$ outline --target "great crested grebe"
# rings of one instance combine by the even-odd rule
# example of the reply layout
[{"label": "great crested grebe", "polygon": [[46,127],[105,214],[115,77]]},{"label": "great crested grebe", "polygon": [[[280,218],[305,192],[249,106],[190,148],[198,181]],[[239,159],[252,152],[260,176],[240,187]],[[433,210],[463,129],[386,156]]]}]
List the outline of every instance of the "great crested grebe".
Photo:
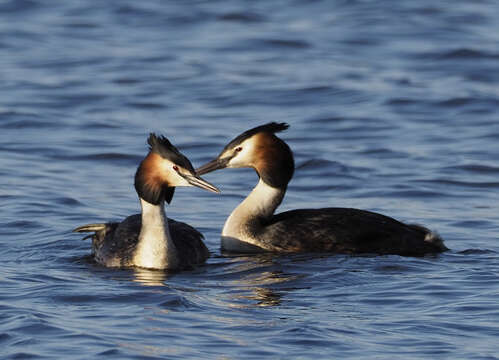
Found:
[{"label": "great crested grebe", "polygon": [[288,128],[288,124],[272,122],[246,131],[232,140],[215,159],[197,169],[197,174],[201,175],[219,169],[249,167],[255,169],[259,177],[259,182],[249,195],[230,215],[226,221],[222,231],[221,240],[223,250],[235,252],[257,252],[261,251],[280,252],[327,252],[353,254],[363,253],[394,254],[416,256],[448,250],[439,236],[422,226],[402,223],[392,218],[380,214],[358,209],[342,208],[302,209],[287,211],[274,216],[274,212],[281,202],[294,172],[294,162],[292,153],[288,145],[274,134]]},{"label": "great crested grebe", "polygon": [[189,268],[196,264],[203,263],[209,256],[208,250],[202,241],[203,235],[190,225],[167,218],[165,212],[165,202],[170,203],[176,186],[194,186],[214,192],[220,192],[217,188],[198,176],[189,160],[183,155],[164,137],[150,134],[148,141],[150,151],[140,164],[135,175],[135,188],[139,197],[142,210],[140,214],[131,215],[119,223],[115,222],[83,225],[73,230],[75,232],[95,232],[83,239],[92,238],[92,251],[96,262],[109,267],[139,267],[155,269],[180,269]]}]

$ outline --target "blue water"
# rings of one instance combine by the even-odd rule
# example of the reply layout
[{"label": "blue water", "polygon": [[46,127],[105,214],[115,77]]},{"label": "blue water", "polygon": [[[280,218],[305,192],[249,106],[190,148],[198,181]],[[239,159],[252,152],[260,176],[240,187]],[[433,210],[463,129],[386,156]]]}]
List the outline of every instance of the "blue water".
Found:
[{"label": "blue water", "polygon": [[[401,1],[242,1],[80,1],[0,0],[0,358],[5,359],[257,359],[266,358],[283,359],[499,359],[499,37],[499,5],[495,0]],[[166,214],[201,229],[212,255],[205,266],[179,273],[104,269],[88,259],[91,245],[69,230],[87,222],[118,220],[140,210],[132,182],[135,169],[146,152],[146,136],[152,130],[166,135],[198,166],[218,154],[225,143],[244,130],[269,121],[288,122],[291,126],[282,136],[294,151],[297,169],[280,210],[307,207],[343,206],[371,209],[404,221],[421,223],[439,232],[451,251],[440,255],[416,258],[394,256],[296,255],[224,256],[219,249],[219,233],[226,217],[257,181],[252,170],[228,170],[205,176],[222,189],[222,195],[179,187]]]}]

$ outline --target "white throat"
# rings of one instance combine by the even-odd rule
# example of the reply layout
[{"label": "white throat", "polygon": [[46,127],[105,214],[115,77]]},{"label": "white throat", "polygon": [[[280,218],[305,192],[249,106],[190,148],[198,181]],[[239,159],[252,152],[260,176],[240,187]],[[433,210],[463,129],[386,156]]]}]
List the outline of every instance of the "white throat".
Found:
[{"label": "white throat", "polygon": [[142,219],[142,224],[138,242],[133,261],[135,266],[157,269],[173,269],[178,267],[178,260],[177,251],[170,234],[168,223],[164,207],[164,200],[157,205],[151,204],[141,198],[140,199],[142,211],[141,215]]},{"label": "white throat", "polygon": [[251,251],[246,244],[257,245],[260,243],[256,240],[248,230],[247,224],[255,218],[268,218],[272,216],[275,210],[281,202],[285,194],[285,190],[278,188],[271,187],[260,179],[257,185],[242,203],[238,205],[228,218],[225,223],[222,233],[222,249],[233,251]]}]

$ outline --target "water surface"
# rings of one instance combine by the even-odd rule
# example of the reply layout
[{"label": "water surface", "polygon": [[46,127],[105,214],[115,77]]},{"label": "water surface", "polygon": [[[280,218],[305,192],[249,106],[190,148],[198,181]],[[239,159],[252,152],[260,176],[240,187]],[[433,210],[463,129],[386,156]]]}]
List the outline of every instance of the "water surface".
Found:
[{"label": "water surface", "polygon": [[[158,1],[108,1],[100,4],[78,1],[0,0],[0,262],[0,353],[4,359],[100,358],[133,359],[243,359],[279,358],[313,359],[404,358],[494,359],[498,357],[499,189],[499,42],[498,5],[493,1],[388,2],[354,1],[188,1],[176,4]],[[403,221],[420,223],[440,232],[451,252],[423,258],[305,254],[295,255],[225,256],[219,250],[219,233],[226,217],[258,180],[252,170],[229,170],[205,176],[222,189],[222,196],[187,188],[178,189],[167,214],[201,229],[212,255],[205,266],[179,273],[105,269],[89,260],[90,244],[69,231],[76,226],[90,222],[122,219],[140,209],[132,184],[135,169],[146,152],[146,136],[151,130],[167,135],[197,166],[217,155],[225,143],[244,130],[269,121],[288,122],[291,128],[282,135],[294,151],[297,168],[280,211],[296,208],[333,206],[354,207],[381,212]]]}]

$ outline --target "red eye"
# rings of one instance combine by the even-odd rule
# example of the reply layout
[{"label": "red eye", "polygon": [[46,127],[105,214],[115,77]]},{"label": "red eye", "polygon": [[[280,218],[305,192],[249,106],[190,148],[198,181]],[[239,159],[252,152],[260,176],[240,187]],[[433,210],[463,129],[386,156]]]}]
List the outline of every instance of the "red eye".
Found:
[{"label": "red eye", "polygon": [[243,148],[242,147],[238,147],[234,150],[237,152],[238,152],[242,151]]},{"label": "red eye", "polygon": [[174,165],[173,164],[173,168],[172,166],[173,170],[178,171],[179,170],[178,166]]}]

